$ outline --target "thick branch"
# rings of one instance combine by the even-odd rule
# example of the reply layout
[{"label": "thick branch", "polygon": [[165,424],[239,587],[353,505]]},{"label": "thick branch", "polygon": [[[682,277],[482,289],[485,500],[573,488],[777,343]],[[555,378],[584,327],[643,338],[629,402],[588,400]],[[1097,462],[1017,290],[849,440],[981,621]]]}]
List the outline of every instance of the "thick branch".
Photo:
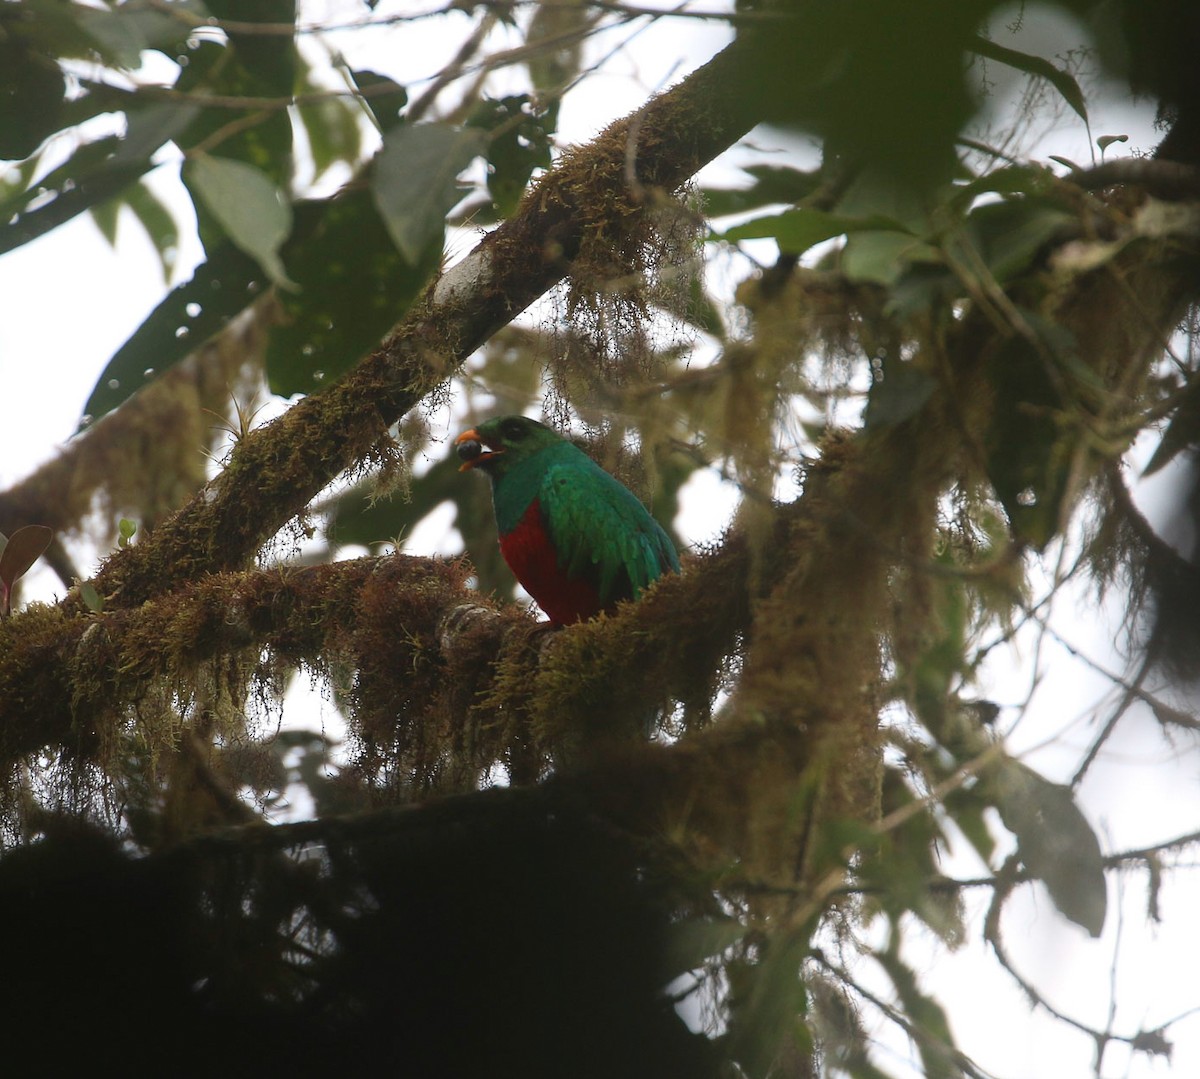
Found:
[{"label": "thick branch", "polygon": [[[403,754],[406,731],[419,738],[422,725],[471,744],[471,755],[483,768],[506,753],[508,731],[494,718],[497,712],[533,719],[551,713],[565,723],[585,710],[602,709],[602,721],[611,720],[614,699],[611,688],[597,699],[588,679],[578,677],[577,651],[587,651],[593,675],[627,667],[626,683],[657,701],[688,698],[733,649],[749,621],[749,545],[735,535],[719,551],[691,563],[686,577],[672,577],[623,613],[557,635],[539,650],[528,648],[532,619],[517,607],[494,611],[466,583],[471,571],[465,562],[397,555],[314,566],[213,574],[131,609],[73,617],[54,607],[34,605],[0,626],[0,768],[48,746],[90,753],[109,743],[148,693],[165,684],[187,701],[206,664],[257,663],[265,651],[273,667],[349,668],[357,673],[352,697],[356,732]],[[794,512],[781,506],[766,558],[769,567],[786,558]],[[471,724],[489,726],[488,736],[462,734]],[[553,740],[557,733],[543,726],[542,737]]]}]

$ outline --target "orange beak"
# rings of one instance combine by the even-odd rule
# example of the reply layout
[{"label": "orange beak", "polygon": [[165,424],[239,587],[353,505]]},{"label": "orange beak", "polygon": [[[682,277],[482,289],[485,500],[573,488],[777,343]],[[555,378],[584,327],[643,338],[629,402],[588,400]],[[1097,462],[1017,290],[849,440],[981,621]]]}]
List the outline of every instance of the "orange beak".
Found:
[{"label": "orange beak", "polygon": [[486,445],[476,429],[472,428],[459,435],[455,440],[459,455],[465,461],[460,467],[459,471],[465,471],[474,467],[478,464],[503,452],[502,450],[490,451],[480,451],[476,449],[472,456],[465,456],[466,448],[472,442],[477,447]]}]

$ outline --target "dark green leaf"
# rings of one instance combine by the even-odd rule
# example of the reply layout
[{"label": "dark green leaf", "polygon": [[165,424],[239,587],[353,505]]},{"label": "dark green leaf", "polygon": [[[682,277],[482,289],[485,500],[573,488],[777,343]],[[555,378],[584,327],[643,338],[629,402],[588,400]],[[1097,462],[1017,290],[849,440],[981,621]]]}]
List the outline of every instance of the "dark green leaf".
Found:
[{"label": "dark green leaf", "polygon": [[1050,782],[1020,762],[1006,758],[981,777],[1006,827],[1016,835],[1019,856],[1030,874],[1044,882],[1059,912],[1097,938],[1105,922],[1107,898],[1103,856],[1097,839],[1068,787]]},{"label": "dark green leaf", "polygon": [[99,594],[91,581],[81,581],[79,585],[80,597],[88,609],[94,613],[102,613],[104,606],[104,599]]},{"label": "dark green leaf", "polygon": [[970,47],[977,54],[1004,64],[1031,75],[1046,79],[1055,87],[1070,106],[1086,123],[1088,119],[1086,104],[1083,93],[1077,81],[1068,73],[1046,59],[1002,46],[978,35],[973,40]]},{"label": "dark green leaf", "polygon": [[500,217],[508,217],[516,207],[534,170],[551,166],[550,137],[557,109],[537,110],[530,95],[510,95],[501,99],[484,98],[472,112],[468,125],[489,134],[486,155],[489,165],[488,188]]},{"label": "dark green leaf", "polygon": [[783,166],[754,166],[743,170],[755,178],[755,183],[747,188],[735,189],[703,188],[702,193],[706,212],[711,218],[741,212],[768,205],[797,203],[813,194],[821,182],[820,174]]},{"label": "dark green leaf", "polygon": [[392,244],[367,190],[355,190],[325,201],[300,206],[296,237],[283,251],[299,290],[279,296],[285,320],[271,330],[266,359],[268,381],[271,391],[283,396],[312,392],[344,372],[375,346],[391,326],[395,324],[440,263],[440,246],[429,250],[422,264],[412,267]]},{"label": "dark green leaf", "polygon": [[999,283],[1006,283],[1029,268],[1039,254],[1049,245],[1073,232],[1078,226],[1076,216],[1050,203],[1033,198],[1022,199],[1018,198],[979,206],[971,213],[968,220],[968,230],[990,271]]},{"label": "dark green leaf", "polygon": [[224,245],[214,250],[207,261],[199,266],[191,280],[171,291],[112,357],[94,386],[84,409],[87,422],[96,420],[116,407],[150,380],[170,369],[251,302],[257,294],[254,284],[261,274],[256,262],[227,240]]},{"label": "dark green leaf", "polygon": [[[774,238],[782,253],[801,254],[816,244],[840,235],[861,230],[892,227],[893,223],[884,219],[851,217],[808,208],[800,208],[754,219],[729,229],[718,238],[733,241],[754,238]],[[906,244],[913,239],[907,232],[901,232]]]},{"label": "dark green leaf", "polygon": [[841,259],[841,269],[852,280],[889,285],[896,281],[915,263],[939,263],[942,257],[936,249],[913,235],[899,231],[864,231],[854,233],[848,237]]},{"label": "dark green leaf", "polygon": [[913,1024],[916,1045],[923,1065],[922,1073],[926,1079],[959,1079],[963,1073],[960,1064],[960,1055],[955,1046],[947,1017],[941,1005],[922,991],[918,985],[915,973],[899,956],[898,937],[893,932],[893,946],[885,952],[876,952],[875,956],[893,983],[903,1011]]},{"label": "dark green leaf", "polygon": [[898,361],[885,361],[882,377],[875,379],[870,391],[864,418],[867,428],[895,425],[915,415],[930,397],[936,387],[936,380],[925,372],[906,363]]},{"label": "dark green leaf", "polygon": [[356,86],[362,93],[361,101],[366,106],[380,131],[385,134],[402,122],[402,111],[409,100],[406,89],[389,77],[369,70],[353,70],[350,74]]},{"label": "dark green leaf", "polygon": [[[296,112],[304,128],[313,165],[313,178],[319,178],[334,164],[340,162],[352,164],[356,163],[362,150],[361,110],[359,104],[340,97],[321,96],[317,99],[297,105]],[[302,94],[323,89],[311,81],[306,67],[300,77],[298,90]]]},{"label": "dark green leaf", "polygon": [[91,215],[95,224],[110,246],[115,246],[119,216],[122,203],[117,199],[110,199],[91,208]]},{"label": "dark green leaf", "polygon": [[809,950],[808,941],[814,925],[773,936],[760,961],[737,972],[737,984],[732,984],[731,1003],[728,1037],[732,1054],[749,1079],[767,1079],[781,1051],[801,1042],[811,1042],[811,1037],[803,1021],[808,1009],[808,995],[800,972]]},{"label": "dark green leaf", "polygon": [[[143,51],[181,41],[187,37],[189,28],[180,18],[168,12],[154,9],[141,0],[127,0],[116,10],[74,5],[78,24],[96,44],[104,59],[115,66],[130,69],[140,66]],[[201,5],[192,3],[178,6],[190,8],[194,15],[207,14]]]},{"label": "dark green leaf", "polygon": [[179,246],[179,230],[176,221],[168,208],[146,184],[138,183],[130,187],[125,194],[125,202],[145,231],[159,256],[164,282],[168,281],[174,268]]},{"label": "dark green leaf", "polygon": [[383,148],[375,163],[371,186],[377,207],[396,246],[412,266],[419,264],[426,249],[435,242],[440,246],[446,212],[461,198],[456,176],[485,148],[486,136],[479,130],[428,123],[397,127],[385,135]]},{"label": "dark green leaf", "polygon": [[1143,472],[1143,476],[1149,476],[1161,469],[1183,450],[1200,444],[1200,378],[1190,382],[1183,391],[1180,400],[1159,444]]}]

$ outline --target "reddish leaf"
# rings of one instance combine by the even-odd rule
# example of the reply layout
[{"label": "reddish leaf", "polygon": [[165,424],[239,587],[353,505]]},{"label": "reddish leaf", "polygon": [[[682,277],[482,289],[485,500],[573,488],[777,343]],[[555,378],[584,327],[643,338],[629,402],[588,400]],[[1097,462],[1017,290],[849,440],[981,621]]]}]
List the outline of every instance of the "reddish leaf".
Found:
[{"label": "reddish leaf", "polygon": [[10,611],[10,598],[13,585],[47,549],[53,537],[53,532],[49,527],[41,525],[27,525],[18,529],[9,537],[0,554],[0,599],[5,615]]}]

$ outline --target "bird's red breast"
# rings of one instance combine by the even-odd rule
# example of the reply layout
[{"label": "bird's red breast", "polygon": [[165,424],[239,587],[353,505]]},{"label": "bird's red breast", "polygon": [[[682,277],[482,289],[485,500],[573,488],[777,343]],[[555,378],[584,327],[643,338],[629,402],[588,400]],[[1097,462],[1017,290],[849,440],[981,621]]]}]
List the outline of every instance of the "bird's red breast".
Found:
[{"label": "bird's red breast", "polygon": [[539,501],[534,499],[514,529],[499,537],[500,550],[505,560],[521,584],[555,624],[570,624],[590,618],[601,610],[597,589],[583,577],[569,578],[559,565],[558,556],[545,530]]}]

